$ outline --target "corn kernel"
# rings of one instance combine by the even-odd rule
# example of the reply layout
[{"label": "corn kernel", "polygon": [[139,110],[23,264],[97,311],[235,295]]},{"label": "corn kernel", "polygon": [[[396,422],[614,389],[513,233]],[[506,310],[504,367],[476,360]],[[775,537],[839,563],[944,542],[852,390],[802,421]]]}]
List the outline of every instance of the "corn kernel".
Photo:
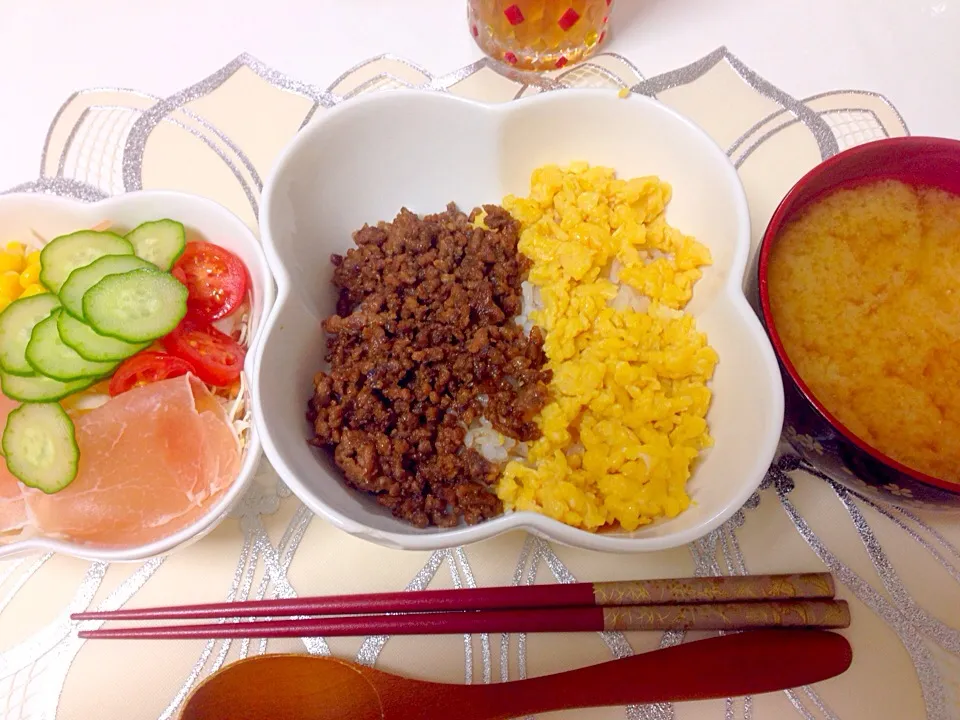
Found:
[{"label": "corn kernel", "polygon": [[41,252],[36,250],[26,254],[25,259],[26,265],[30,265],[35,264],[39,265],[41,263],[40,258]]},{"label": "corn kernel", "polygon": [[5,248],[6,251],[13,254],[24,255],[25,250],[25,246],[19,242],[14,241],[6,243]]},{"label": "corn kernel", "polygon": [[20,283],[20,274],[15,271],[8,271],[0,274],[0,296],[11,301],[19,296],[22,290]]},{"label": "corn kernel", "polygon": [[5,251],[0,251],[0,272],[12,271],[21,272],[24,268],[24,259],[22,255]]},{"label": "corn kernel", "polygon": [[29,297],[35,295],[42,294],[47,292],[46,288],[42,284],[36,283],[29,286],[24,290],[20,296],[22,298]]},{"label": "corn kernel", "polygon": [[0,297],[0,313],[10,305],[12,301],[8,298],[4,297]]},{"label": "corn kernel", "polygon": [[20,275],[20,281],[21,287],[25,289],[39,282],[39,275],[41,267],[39,264],[29,264]]}]

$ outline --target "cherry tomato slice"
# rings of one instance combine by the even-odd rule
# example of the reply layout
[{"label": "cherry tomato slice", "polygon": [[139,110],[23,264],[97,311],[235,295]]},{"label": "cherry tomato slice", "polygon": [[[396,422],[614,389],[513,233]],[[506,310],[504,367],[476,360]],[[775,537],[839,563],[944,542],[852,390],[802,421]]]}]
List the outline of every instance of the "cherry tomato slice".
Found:
[{"label": "cherry tomato slice", "polygon": [[229,315],[244,301],[248,284],[246,267],[238,257],[225,248],[203,241],[190,241],[171,272],[188,287],[188,315],[196,321],[210,322]]},{"label": "cherry tomato slice", "polygon": [[111,396],[115,396],[140,386],[190,373],[196,374],[194,366],[184,359],[160,352],[144,351],[130,357],[121,364],[115,372],[109,383],[109,392]]},{"label": "cherry tomato slice", "polygon": [[243,366],[246,350],[229,336],[210,325],[205,325],[186,320],[163,339],[164,346],[172,355],[185,360],[196,368],[196,376],[205,383],[216,386],[229,386],[238,379]]}]

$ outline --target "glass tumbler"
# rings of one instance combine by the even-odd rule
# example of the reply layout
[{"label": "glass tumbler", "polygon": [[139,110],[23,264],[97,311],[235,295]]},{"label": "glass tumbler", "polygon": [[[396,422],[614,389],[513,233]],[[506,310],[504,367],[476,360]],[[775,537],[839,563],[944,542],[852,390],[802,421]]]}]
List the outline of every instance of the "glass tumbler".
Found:
[{"label": "glass tumbler", "polygon": [[480,47],[488,56],[518,69],[543,71],[558,69],[592,55],[603,42],[606,36],[613,0],[468,0],[468,16],[470,31]]}]

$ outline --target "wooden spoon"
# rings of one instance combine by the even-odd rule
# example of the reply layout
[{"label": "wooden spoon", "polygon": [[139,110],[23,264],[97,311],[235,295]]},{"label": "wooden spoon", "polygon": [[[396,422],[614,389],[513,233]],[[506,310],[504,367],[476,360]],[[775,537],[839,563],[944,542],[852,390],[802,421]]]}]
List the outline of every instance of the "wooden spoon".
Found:
[{"label": "wooden spoon", "polygon": [[407,679],[335,658],[300,655],[264,655],[236,662],[205,679],[187,699],[180,720],[487,720],[500,720],[562,709],[721,698],[780,690],[814,683],[845,672],[852,660],[852,648],[843,636],[820,630],[760,630],[706,639],[562,673],[506,683],[464,686]]}]

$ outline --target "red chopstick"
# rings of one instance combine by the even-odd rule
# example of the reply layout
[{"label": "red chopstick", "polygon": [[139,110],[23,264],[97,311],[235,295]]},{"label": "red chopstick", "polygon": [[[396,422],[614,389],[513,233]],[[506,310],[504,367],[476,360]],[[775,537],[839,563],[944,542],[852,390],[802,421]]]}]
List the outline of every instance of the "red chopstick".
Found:
[{"label": "red chopstick", "polygon": [[325,637],[377,635],[417,635],[479,633],[685,630],[738,630],[775,627],[840,628],[850,626],[850,613],[846,602],[834,600],[796,600],[783,602],[718,603],[689,605],[661,605],[601,608],[596,607],[468,611],[382,615],[363,615],[298,619],[99,629],[79,632],[79,637],[86,639],[179,639]]},{"label": "red chopstick", "polygon": [[659,605],[831,598],[835,592],[834,580],[829,573],[794,574],[667,579],[589,583],[365,594],[145,608],[130,608],[111,611],[91,611],[72,614],[73,620],[136,620],[205,619],[433,612],[450,611],[575,607],[593,608],[632,605]]}]

